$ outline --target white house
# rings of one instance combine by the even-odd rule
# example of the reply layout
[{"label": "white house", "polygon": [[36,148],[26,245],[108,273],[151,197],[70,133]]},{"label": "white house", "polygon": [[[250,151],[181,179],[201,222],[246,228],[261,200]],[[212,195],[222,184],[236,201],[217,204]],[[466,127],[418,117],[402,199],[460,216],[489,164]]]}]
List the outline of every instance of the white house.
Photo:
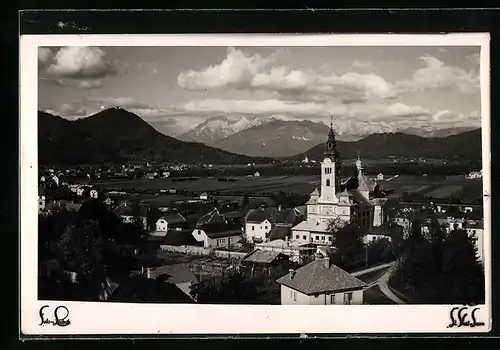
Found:
[{"label": "white house", "polygon": [[293,208],[283,208],[280,206],[277,207],[252,209],[248,211],[245,217],[245,237],[248,242],[261,242],[265,241],[269,233],[274,226],[279,225],[285,227],[291,227],[305,219],[304,215],[297,209]]},{"label": "white house", "polygon": [[242,229],[239,225],[227,224],[205,224],[207,225],[202,225],[193,230],[192,234],[195,239],[199,242],[203,242],[205,248],[228,247],[234,244],[239,242],[242,238]]},{"label": "white house", "polygon": [[205,192],[204,192],[200,194],[199,199],[202,200],[208,200],[208,194]]},{"label": "white house", "polygon": [[76,194],[81,197],[83,197],[85,194],[85,187],[81,186],[76,189]]},{"label": "white house", "polygon": [[260,177],[260,172],[256,171],[253,176],[256,177]]},{"label": "white house", "polygon": [[170,177],[170,173],[171,175],[170,171],[166,171],[162,173],[163,178],[167,178]]},{"label": "white house", "polygon": [[164,235],[170,229],[174,229],[181,230],[184,226],[187,221],[180,213],[176,212],[172,212],[170,213],[166,213],[159,218],[156,222],[155,227],[157,233]]},{"label": "white house", "polygon": [[107,197],[107,198],[103,200],[103,203],[109,206],[109,205],[113,204],[114,201],[109,197]]},{"label": "white house", "polygon": [[366,286],[365,283],[333,264],[331,264],[329,257],[318,257],[316,260],[296,270],[292,270],[286,275],[277,280],[281,287],[281,305],[358,305],[363,304],[363,291]]},{"label": "white house", "polygon": [[384,175],[381,173],[378,174],[376,179],[380,181],[383,181],[384,179]]}]

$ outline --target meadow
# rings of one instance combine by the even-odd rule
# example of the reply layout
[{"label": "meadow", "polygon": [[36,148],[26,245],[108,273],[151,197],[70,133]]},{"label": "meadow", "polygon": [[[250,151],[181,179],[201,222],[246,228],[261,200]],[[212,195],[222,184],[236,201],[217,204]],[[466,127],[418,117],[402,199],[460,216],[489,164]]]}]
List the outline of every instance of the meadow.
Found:
[{"label": "meadow", "polygon": [[[221,196],[234,194],[234,192],[245,192],[257,196],[261,196],[265,194],[283,192],[304,195],[309,194],[316,188],[320,186],[320,177],[316,176],[271,176],[249,177],[238,177],[236,181],[230,182],[221,182],[214,178],[202,178],[192,181],[174,181],[167,179],[114,180],[110,181],[95,182],[94,185],[104,190],[120,189],[127,190],[145,190],[154,191],[165,190],[188,191],[193,194],[204,192],[218,192]],[[391,196],[399,196],[404,193],[414,193],[436,198],[458,198],[466,200],[476,200],[482,198],[482,179],[469,180],[462,176],[420,176],[402,175],[387,181],[379,181],[381,189],[391,189]],[[160,194],[160,196],[168,196],[168,194]]]}]

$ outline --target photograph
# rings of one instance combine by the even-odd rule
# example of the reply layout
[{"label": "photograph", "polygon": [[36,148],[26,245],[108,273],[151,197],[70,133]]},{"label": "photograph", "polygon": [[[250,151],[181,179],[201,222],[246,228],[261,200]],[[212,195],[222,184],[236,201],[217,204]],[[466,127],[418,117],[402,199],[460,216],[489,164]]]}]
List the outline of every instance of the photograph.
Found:
[{"label": "photograph", "polygon": [[[277,332],[316,331],[297,319],[338,318],[328,332],[484,332],[490,329],[491,230],[489,140],[489,38],[487,34],[409,36],[405,35],[355,35],[306,37],[270,35],[266,37],[165,35],[147,39],[134,35],[24,36],[21,44],[21,106],[21,221],[26,224],[21,233],[22,314],[28,328],[38,334],[97,333],[203,333],[232,331],[228,325],[271,318]],[[104,319],[106,310],[121,318],[144,317],[144,324],[124,330]],[[227,319],[218,326],[205,324],[215,313]],[[382,312],[388,318],[374,329],[373,322]],[[242,333],[263,330],[256,325],[238,330]],[[84,313],[99,309],[103,318]],[[200,322],[188,327],[199,310]],[[414,314],[416,321],[402,319]]]}]

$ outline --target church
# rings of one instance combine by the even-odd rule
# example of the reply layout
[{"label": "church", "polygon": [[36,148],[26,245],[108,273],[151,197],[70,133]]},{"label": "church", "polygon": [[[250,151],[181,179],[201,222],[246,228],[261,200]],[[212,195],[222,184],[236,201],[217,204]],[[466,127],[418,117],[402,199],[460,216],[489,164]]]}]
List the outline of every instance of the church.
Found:
[{"label": "church", "polygon": [[311,194],[309,200],[306,204],[307,210],[306,219],[292,228],[292,240],[301,243],[311,243],[319,245],[331,245],[333,241],[333,233],[328,230],[329,223],[332,219],[340,225],[347,223],[355,223],[365,235],[376,226],[383,225],[383,206],[387,199],[377,195],[380,191],[377,183],[367,178],[363,173],[362,163],[358,155],[356,163],[356,174],[341,181],[339,169],[341,165],[340,155],[337,149],[333,124],[331,124],[327,141],[325,145],[324,158],[321,164],[321,172],[320,191],[317,187]]}]

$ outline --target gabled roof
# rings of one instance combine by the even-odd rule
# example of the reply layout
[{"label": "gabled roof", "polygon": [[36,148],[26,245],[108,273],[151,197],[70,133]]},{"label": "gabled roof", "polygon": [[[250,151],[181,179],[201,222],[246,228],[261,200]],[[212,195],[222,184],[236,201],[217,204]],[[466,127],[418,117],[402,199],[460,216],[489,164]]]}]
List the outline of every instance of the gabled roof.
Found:
[{"label": "gabled roof", "polygon": [[328,259],[318,259],[284,276],[277,280],[278,283],[286,286],[307,295],[318,294],[329,292],[338,292],[352,290],[359,290],[364,288],[366,284],[342,269],[335,265],[330,263]]},{"label": "gabled roof", "polygon": [[245,257],[242,261],[244,262],[257,263],[270,263],[280,256],[283,253],[281,253],[277,251],[268,250],[264,250],[262,251],[257,249],[253,252]]},{"label": "gabled roof", "polygon": [[162,219],[166,221],[169,224],[183,223],[187,221],[186,220],[179,212],[166,212],[168,213],[164,213],[158,220]]},{"label": "gabled roof", "polygon": [[354,189],[349,191],[349,194],[351,194],[353,199],[355,203],[361,206],[370,206],[371,204],[370,200],[363,195],[360,191],[359,189]]},{"label": "gabled roof", "polygon": [[267,208],[251,209],[247,214],[245,219],[247,223],[260,223],[266,220],[266,219],[273,224],[285,224],[292,225],[299,221],[303,214],[299,211],[294,208],[279,208],[273,207],[271,208]]},{"label": "gabled roof", "polygon": [[320,194],[318,188],[315,188],[313,192],[311,192],[310,196],[318,196],[319,198]]},{"label": "gabled roof", "polygon": [[241,226],[236,224],[229,223],[227,224],[206,224],[199,227],[197,229],[203,230],[209,238],[218,238],[242,235],[242,231]]},{"label": "gabled roof", "polygon": [[299,223],[291,229],[294,231],[296,230],[299,231],[322,232],[329,232],[328,229],[328,223],[326,223],[322,221],[316,220],[311,220],[306,220]]},{"label": "gabled roof", "polygon": [[184,245],[198,245],[198,243],[192,234],[192,230],[183,230],[169,229],[163,238],[161,243],[167,245],[179,246]]},{"label": "gabled roof", "polygon": [[164,281],[175,284],[189,282],[194,283],[198,282],[197,278],[191,270],[189,264],[185,263],[178,263],[180,264],[167,265],[154,268],[150,269],[150,275],[152,279],[156,279],[161,276],[164,277]]},{"label": "gabled roof", "polygon": [[291,227],[278,225],[276,225],[266,234],[267,238],[272,241],[272,240],[285,239],[285,237],[291,236],[290,235],[291,231]]}]

